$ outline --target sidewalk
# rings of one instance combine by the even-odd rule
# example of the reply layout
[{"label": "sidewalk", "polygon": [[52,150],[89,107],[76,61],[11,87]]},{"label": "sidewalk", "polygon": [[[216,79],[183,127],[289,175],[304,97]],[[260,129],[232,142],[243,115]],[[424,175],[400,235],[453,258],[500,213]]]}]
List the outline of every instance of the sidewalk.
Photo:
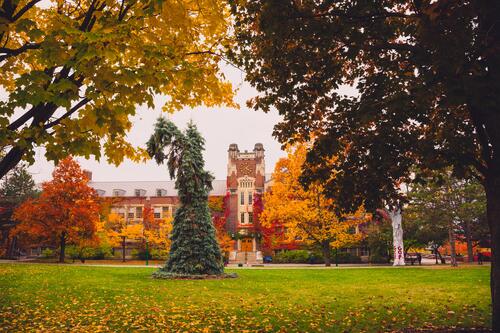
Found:
[{"label": "sidewalk", "polygon": [[[370,264],[366,263],[360,264],[340,264],[336,267],[334,263],[331,267],[327,267],[321,264],[317,264],[313,265],[309,264],[275,264],[249,265],[245,265],[239,268],[237,264],[228,265],[226,268],[231,269],[307,269],[345,269],[368,268],[393,268],[397,269],[402,268],[446,268],[451,266],[448,264],[443,264],[435,265],[434,261],[430,260],[428,262],[423,260],[423,265],[413,265],[399,266],[395,267],[388,264]],[[95,262],[89,263],[78,263],[80,262],[62,264],[56,263],[46,263],[34,262],[30,260],[23,261],[13,260],[0,260],[0,264],[35,264],[56,265],[77,266],[100,267],[117,267],[121,268],[125,267],[138,268],[159,268],[163,266],[163,264],[151,263],[147,266],[145,264],[129,263],[131,264],[123,263],[125,264],[119,263],[114,264],[104,263],[100,264]],[[459,267],[480,266],[476,263],[472,264],[464,263],[459,263]],[[485,263],[484,266],[489,266],[489,263]]]}]

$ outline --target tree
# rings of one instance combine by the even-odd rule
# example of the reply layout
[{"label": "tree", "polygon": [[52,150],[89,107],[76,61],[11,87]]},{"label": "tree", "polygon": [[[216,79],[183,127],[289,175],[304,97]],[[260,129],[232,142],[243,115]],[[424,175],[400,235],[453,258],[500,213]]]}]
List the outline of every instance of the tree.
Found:
[{"label": "tree", "polygon": [[0,188],[0,195],[6,197],[13,198],[18,204],[28,199],[36,196],[37,192],[36,185],[31,175],[28,171],[26,165],[22,164],[18,165],[14,168],[5,176]]},{"label": "tree", "polygon": [[[159,250],[169,252],[171,244],[172,223],[173,220],[172,217],[167,217],[160,219],[155,219],[154,216],[153,209],[150,207],[144,207],[143,212],[143,236],[146,241],[151,245]],[[149,253],[146,254],[149,256]]]},{"label": "tree", "polygon": [[[364,237],[363,241],[369,249],[370,253],[369,261],[373,263],[390,263],[391,253],[393,246],[393,232],[391,224],[386,220],[382,220],[375,223],[371,223],[363,228]],[[407,237],[406,232],[406,223],[405,226],[405,238]],[[408,248],[405,241],[405,250]]]},{"label": "tree", "polygon": [[[326,193],[345,211],[354,211],[363,201],[367,210],[374,210],[386,203],[392,206],[401,206],[402,195],[397,184],[410,183],[411,169],[415,164],[424,169],[440,169],[452,165],[457,176],[473,175],[479,179],[485,189],[487,201],[487,216],[492,239],[492,254],[491,285],[493,309],[493,331],[500,331],[500,148],[500,28],[498,21],[500,2],[495,0],[475,1],[409,1],[294,1],[257,0],[244,2],[231,0],[238,47],[230,51],[232,59],[246,70],[246,78],[259,92],[259,96],[249,102],[254,108],[268,111],[273,105],[284,118],[275,128],[275,134],[283,144],[307,139],[312,132],[318,137],[308,156],[302,179],[306,184],[318,181],[324,184]],[[354,86],[356,93],[349,95],[338,90],[345,85]],[[339,156],[335,166],[327,163],[330,156]],[[336,179],[328,179],[334,169],[337,173]]]},{"label": "tree", "polygon": [[208,198],[208,203],[216,233],[217,241],[225,259],[228,261],[229,253],[234,247],[234,241],[225,228],[228,216],[229,216],[229,207],[228,203],[229,197],[229,194],[223,197],[221,196],[213,196]]},{"label": "tree", "polygon": [[20,222],[13,231],[14,235],[31,237],[48,240],[52,243],[57,243],[60,249],[59,261],[64,263],[65,253],[65,248],[68,243],[77,243],[94,238],[96,229],[96,224],[99,218],[99,209],[98,198],[95,190],[87,185],[89,180],[78,164],[70,156],[60,161],[53,173],[53,180],[43,183],[41,195],[37,198],[27,201],[16,208],[13,218]]},{"label": "tree", "polygon": [[169,96],[163,108],[170,113],[185,106],[192,107],[202,104],[209,106],[220,105],[232,105],[232,86],[222,79],[219,68],[221,48],[229,44],[226,34],[228,11],[223,0],[180,1],[166,0],[119,0],[45,1],[42,6],[42,0],[2,0],[0,8],[0,87],[7,92],[7,99],[0,101],[0,147],[7,152],[0,160],[0,178],[22,160],[34,162],[34,147],[45,146],[47,159],[56,161],[70,154],[88,157],[94,154],[99,160],[102,150],[110,163],[119,164],[125,156],[136,160],[144,156],[143,151],[126,142],[126,135],[132,124],[130,117],[135,115],[137,105],[154,106],[154,96],[159,94]]},{"label": "tree", "polygon": [[457,235],[464,235],[468,245],[469,260],[473,258],[473,227],[477,228],[474,233],[477,238],[485,235],[481,233],[481,222],[485,213],[485,199],[484,192],[480,184],[475,179],[458,179],[453,176],[450,169],[429,173],[426,177],[419,177],[408,191],[409,202],[405,214],[405,221],[408,225],[408,234],[418,243],[428,245],[433,244],[436,250],[448,239],[452,257],[452,265],[456,265],[455,250],[455,240]]},{"label": "tree", "polygon": [[265,227],[271,227],[277,221],[281,222],[287,231],[286,233],[289,240],[300,239],[305,243],[319,248],[323,255],[326,267],[331,265],[331,248],[338,249],[357,242],[361,239],[361,234],[355,232],[355,228],[366,220],[364,210],[360,207],[355,215],[339,216],[334,208],[335,202],[322,194],[323,188],[320,183],[312,184],[307,190],[303,188],[299,180],[301,174],[302,166],[305,161],[307,148],[307,144],[300,144],[287,149],[287,157],[280,159],[277,163],[272,177],[273,181],[271,189],[263,195],[264,208],[260,216],[261,223]]},{"label": "tree", "polygon": [[160,164],[166,162],[171,179],[175,177],[175,187],[178,191],[180,206],[174,217],[170,254],[167,264],[160,271],[156,273],[155,277],[167,277],[202,275],[223,275],[223,262],[208,204],[208,194],[212,187],[213,176],[208,172],[204,170],[204,161],[202,153],[204,149],[204,140],[192,122],[188,124],[187,128],[183,133],[171,122],[163,118],[159,118],[155,126],[154,132],[147,144],[147,152]]},{"label": "tree", "polygon": [[4,255],[8,258],[13,257],[14,253],[17,248],[17,238],[9,235],[15,225],[15,221],[12,220],[12,215],[15,207],[30,198],[34,198],[38,193],[35,183],[31,175],[27,170],[26,165],[20,164],[13,169],[5,176],[0,188],[0,256]]},{"label": "tree", "polygon": [[143,225],[138,223],[134,224],[128,224],[126,220],[122,217],[114,213],[110,213],[100,226],[99,230],[104,230],[106,237],[109,241],[111,246],[116,247],[122,247],[122,261],[125,262],[126,250],[126,244],[127,240],[135,240],[142,239],[144,234],[144,230]]}]

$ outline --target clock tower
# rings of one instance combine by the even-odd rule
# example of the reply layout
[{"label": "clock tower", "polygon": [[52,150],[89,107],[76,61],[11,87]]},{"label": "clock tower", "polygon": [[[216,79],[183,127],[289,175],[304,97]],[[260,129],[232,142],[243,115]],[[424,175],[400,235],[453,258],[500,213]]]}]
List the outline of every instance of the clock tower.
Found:
[{"label": "clock tower", "polygon": [[256,222],[253,213],[253,205],[255,197],[262,194],[264,190],[265,178],[265,172],[264,149],[262,143],[256,143],[252,152],[245,151],[241,152],[236,144],[230,144],[228,151],[227,191],[229,192],[229,215],[226,224],[226,228],[228,232],[234,235],[236,240],[234,251],[231,251],[230,260],[239,263],[257,263],[262,262],[262,256],[260,250],[259,238],[255,229]]}]

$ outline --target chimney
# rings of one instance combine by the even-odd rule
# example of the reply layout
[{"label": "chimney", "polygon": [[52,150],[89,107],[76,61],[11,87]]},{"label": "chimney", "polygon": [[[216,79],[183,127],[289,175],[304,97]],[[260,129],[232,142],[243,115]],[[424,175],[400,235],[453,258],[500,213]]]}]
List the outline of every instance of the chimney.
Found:
[{"label": "chimney", "polygon": [[92,181],[92,172],[88,170],[83,170],[83,172],[88,179],[89,182]]}]

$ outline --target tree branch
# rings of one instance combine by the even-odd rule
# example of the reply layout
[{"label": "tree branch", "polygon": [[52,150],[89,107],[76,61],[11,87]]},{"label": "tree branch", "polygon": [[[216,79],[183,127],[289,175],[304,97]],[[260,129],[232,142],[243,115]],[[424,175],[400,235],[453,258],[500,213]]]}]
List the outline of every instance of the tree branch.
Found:
[{"label": "tree branch", "polygon": [[18,55],[28,50],[33,49],[37,49],[40,47],[40,43],[28,43],[16,49],[6,48],[8,47],[1,47],[0,49],[0,53],[2,53],[5,55],[0,56],[0,62],[5,60],[10,57]]},{"label": "tree branch", "polygon": [[89,102],[90,102],[90,99],[86,97],[79,102],[75,105],[67,112],[63,115],[57,119],[45,125],[44,124],[44,129],[48,129],[52,127],[61,123],[61,121],[69,117],[78,110]]},{"label": "tree branch", "polygon": [[23,7],[23,8],[12,17],[12,21],[15,21],[22,17],[22,15],[23,15],[36,4],[42,0],[33,0],[29,2]]},{"label": "tree branch", "polygon": [[395,12],[386,12],[372,13],[364,15],[348,15],[345,11],[339,10],[329,10],[331,11],[317,13],[313,13],[310,15],[296,15],[291,18],[304,18],[308,19],[326,17],[332,16],[335,17],[339,17],[351,20],[370,20],[390,18],[390,17],[397,18],[415,18],[419,16],[415,14],[407,14]]}]

